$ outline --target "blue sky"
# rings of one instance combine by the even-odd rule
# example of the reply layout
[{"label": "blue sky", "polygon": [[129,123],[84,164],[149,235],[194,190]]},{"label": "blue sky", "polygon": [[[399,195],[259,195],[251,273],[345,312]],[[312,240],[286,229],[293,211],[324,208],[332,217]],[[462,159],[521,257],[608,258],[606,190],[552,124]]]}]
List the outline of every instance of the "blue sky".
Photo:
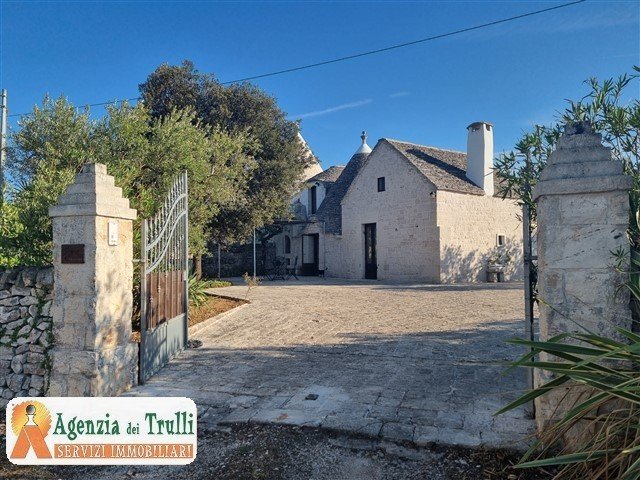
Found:
[{"label": "blue sky", "polygon": [[[557,2],[218,2],[156,1],[50,2],[1,0],[0,87],[8,89],[10,113],[28,112],[46,94],[67,96],[76,106],[137,96],[137,87],[157,65],[191,59],[199,70],[215,73],[222,82],[410,41],[563,3]],[[587,92],[581,81],[591,76],[604,78],[630,71],[633,64],[640,64],[640,2],[588,2],[486,29],[363,58],[255,81],[259,86],[277,98],[282,108],[293,118],[302,118],[302,133],[325,167],[345,163],[358,146],[360,130],[367,129],[372,147],[378,138],[387,137],[459,150],[466,149],[466,125],[479,119],[494,122],[496,151],[510,149],[521,133],[535,123],[548,123],[567,98],[577,99]],[[638,96],[638,82],[628,94]],[[97,106],[93,114],[100,115],[105,111]],[[16,127],[16,117],[9,124]]]}]

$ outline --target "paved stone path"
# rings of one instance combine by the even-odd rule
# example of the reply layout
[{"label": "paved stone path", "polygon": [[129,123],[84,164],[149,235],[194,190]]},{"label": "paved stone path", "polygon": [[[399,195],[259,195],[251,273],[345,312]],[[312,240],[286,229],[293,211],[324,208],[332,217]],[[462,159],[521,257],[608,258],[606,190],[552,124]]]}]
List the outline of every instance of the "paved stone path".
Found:
[{"label": "paved stone path", "polygon": [[[143,386],[131,390],[128,395],[142,396],[163,395],[192,397],[198,405],[202,426],[215,427],[230,422],[269,422],[319,426],[423,444],[438,442],[464,445],[517,446],[534,428],[523,408],[494,418],[493,413],[525,389],[525,372],[518,371],[503,375],[504,362],[516,358],[522,351],[504,341],[524,334],[522,287],[516,284],[478,285],[400,285],[317,279],[285,282],[266,282],[249,292],[249,303],[193,335],[203,342],[202,347],[185,351]],[[247,288],[242,285],[214,290],[220,294],[245,297]]]}]

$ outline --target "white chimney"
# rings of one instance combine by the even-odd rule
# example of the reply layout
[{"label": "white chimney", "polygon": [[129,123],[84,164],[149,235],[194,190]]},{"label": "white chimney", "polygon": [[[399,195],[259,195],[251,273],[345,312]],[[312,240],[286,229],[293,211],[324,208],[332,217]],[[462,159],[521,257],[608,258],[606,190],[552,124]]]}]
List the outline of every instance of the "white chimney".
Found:
[{"label": "white chimney", "polygon": [[467,128],[468,132],[467,151],[467,177],[473,182],[485,191],[485,195],[493,196],[494,192],[493,169],[493,124],[486,122],[480,121],[470,124]]}]

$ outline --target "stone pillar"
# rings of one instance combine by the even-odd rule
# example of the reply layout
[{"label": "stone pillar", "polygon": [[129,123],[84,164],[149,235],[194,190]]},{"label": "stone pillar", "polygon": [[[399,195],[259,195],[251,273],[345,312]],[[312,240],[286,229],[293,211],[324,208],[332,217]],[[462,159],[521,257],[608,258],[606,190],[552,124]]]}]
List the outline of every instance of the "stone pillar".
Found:
[{"label": "stone pillar", "polygon": [[132,220],[136,218],[136,211],[129,207],[129,201],[122,196],[122,190],[114,186],[114,178],[107,174],[106,166],[101,164],[86,164],[65,193],[49,211],[53,224],[54,291],[52,310],[54,343],[51,355],[50,385],[47,396],[114,396],[137,384],[138,346],[132,340],[131,314],[132,310],[133,244]]},{"label": "stone pillar", "polygon": [[[631,329],[631,317],[628,290],[618,288],[624,281],[624,275],[615,271],[613,252],[620,248],[629,253],[629,244],[626,233],[629,222],[629,192],[633,180],[623,173],[622,162],[612,160],[610,149],[602,146],[600,134],[593,132],[589,124],[581,122],[567,125],[533,192],[533,197],[537,204],[538,285],[540,299],[540,339],[544,340],[565,332],[584,332],[578,325],[611,338],[620,338],[613,328],[620,327]],[[536,419],[539,429],[563,416],[575,400],[575,396],[568,396],[563,400],[566,390],[548,393],[536,400]],[[533,382],[538,386],[552,379],[550,374],[536,369]]]}]

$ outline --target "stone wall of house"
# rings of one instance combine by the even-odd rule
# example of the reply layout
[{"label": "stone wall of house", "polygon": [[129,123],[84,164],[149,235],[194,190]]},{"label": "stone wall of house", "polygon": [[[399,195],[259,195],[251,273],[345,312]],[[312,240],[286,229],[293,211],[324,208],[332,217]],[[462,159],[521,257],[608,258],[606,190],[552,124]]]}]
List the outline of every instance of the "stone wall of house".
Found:
[{"label": "stone wall of house", "polygon": [[[439,242],[436,224],[436,200],[428,194],[436,188],[394,149],[387,144],[377,146],[376,153],[371,155],[367,163],[353,182],[343,201],[342,212],[342,239],[327,238],[327,251],[335,245],[340,253],[340,257],[328,259],[328,275],[350,278],[364,278],[364,224],[376,222],[377,242],[378,278],[384,280],[404,280],[434,282],[439,282]],[[385,192],[377,192],[377,181],[378,177],[385,177]]]},{"label": "stone wall of house", "polygon": [[49,350],[52,345],[52,321],[51,312],[53,285],[53,267],[41,268],[27,267],[0,271],[0,408],[4,408],[11,398],[23,396],[42,396],[48,386],[49,364]]},{"label": "stone wall of house", "polygon": [[[505,280],[523,280],[522,247],[522,224],[518,217],[521,213],[521,207],[511,200],[503,200],[497,197],[472,195],[445,191],[437,191],[437,221],[440,234],[440,267],[441,283],[468,282],[483,282],[487,280],[487,263],[492,259],[506,260]],[[498,235],[503,235],[506,243],[502,246],[498,245]]]},{"label": "stone wall of house", "polygon": [[315,182],[311,183],[306,183],[298,194],[295,195],[292,201],[292,205],[298,202],[303,206],[304,206],[304,210],[308,216],[312,215],[311,208],[311,201],[310,188],[314,186],[316,187],[316,206],[318,209],[326,196],[326,185],[322,182]]},{"label": "stone wall of house", "polygon": [[[296,265],[296,271],[300,275],[303,258],[303,234],[319,234],[318,268],[328,277],[336,277],[340,278],[343,270],[342,242],[340,236],[324,233],[322,222],[301,225],[285,225],[282,233],[274,237],[271,241],[275,249],[274,255],[285,258],[290,266]],[[289,236],[291,243],[291,251],[289,254],[285,253],[285,236]]]},{"label": "stone wall of house", "polygon": [[[344,242],[342,236],[330,234],[320,235],[320,266],[324,265],[325,271],[325,276],[330,277],[340,277],[344,270],[345,264],[343,249]],[[364,265],[363,263],[360,277],[356,275],[356,271],[351,278],[364,278]],[[359,249],[364,257],[364,239]],[[352,244],[353,238],[349,237]],[[362,235],[364,238],[364,231]],[[353,258],[351,255],[349,258]]]},{"label": "stone wall of house", "polygon": [[[270,258],[280,257],[285,258],[289,266],[296,266],[296,271],[299,272],[302,261],[302,233],[308,229],[311,230],[310,233],[317,233],[318,229],[317,225],[311,224],[306,225],[298,224],[292,225],[284,225],[282,232],[272,238],[269,243],[272,249],[269,253]],[[285,236],[289,236],[291,249],[287,254],[285,250]],[[319,268],[323,269],[323,256],[321,247],[320,254]]]}]

